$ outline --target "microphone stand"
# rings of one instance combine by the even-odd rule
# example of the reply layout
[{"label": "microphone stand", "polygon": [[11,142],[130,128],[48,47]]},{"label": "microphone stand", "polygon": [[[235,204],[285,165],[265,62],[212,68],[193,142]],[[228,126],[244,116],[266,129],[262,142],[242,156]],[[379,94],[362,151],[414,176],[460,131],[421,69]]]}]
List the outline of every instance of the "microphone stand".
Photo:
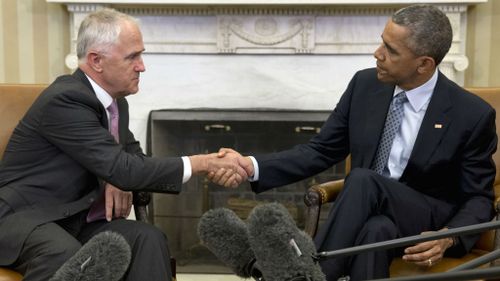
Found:
[{"label": "microphone stand", "polygon": [[422,242],[457,236],[464,235],[481,233],[482,232],[493,229],[500,228],[500,221],[494,221],[461,227],[454,228],[437,232],[430,233],[411,236],[385,241],[352,247],[330,251],[326,251],[315,254],[313,257],[316,261],[333,258],[352,255],[364,252],[370,251],[390,249],[409,245],[413,245]]},{"label": "microphone stand", "polygon": [[500,267],[489,267],[491,268],[486,268],[470,270],[466,270],[440,273],[433,273],[421,275],[400,277],[393,278],[377,279],[367,280],[370,281],[447,281],[470,280],[476,280],[486,278],[498,278],[500,275]]},{"label": "microphone stand", "polygon": [[[417,243],[462,235],[477,234],[489,230],[495,229],[500,227],[500,219],[494,221],[461,227],[425,234],[423,234],[363,245],[352,247],[331,251],[323,251],[312,256],[315,261],[351,255],[369,251],[382,250],[417,244]],[[451,269],[443,273],[435,273],[422,275],[382,279],[375,279],[372,281],[422,281],[427,280],[438,281],[473,280],[480,278],[496,278],[500,277],[500,267],[494,267],[478,269],[473,269],[479,266],[500,258],[500,248],[489,253]]]}]

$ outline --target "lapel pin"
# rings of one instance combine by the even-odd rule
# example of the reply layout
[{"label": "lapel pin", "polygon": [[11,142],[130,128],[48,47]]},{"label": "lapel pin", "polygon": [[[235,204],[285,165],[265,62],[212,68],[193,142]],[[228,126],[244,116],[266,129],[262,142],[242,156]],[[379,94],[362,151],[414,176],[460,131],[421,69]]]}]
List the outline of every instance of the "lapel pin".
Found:
[{"label": "lapel pin", "polygon": [[435,124],[434,127],[436,129],[440,129],[444,126],[441,124]]}]

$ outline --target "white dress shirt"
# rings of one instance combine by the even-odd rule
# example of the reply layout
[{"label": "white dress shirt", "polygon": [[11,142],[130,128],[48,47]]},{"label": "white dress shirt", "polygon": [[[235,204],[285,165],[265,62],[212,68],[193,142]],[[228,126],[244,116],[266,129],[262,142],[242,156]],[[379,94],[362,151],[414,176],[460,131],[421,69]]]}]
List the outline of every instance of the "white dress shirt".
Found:
[{"label": "white dress shirt", "polygon": [[[396,134],[391,149],[387,165],[390,173],[388,176],[394,179],[399,179],[405,169],[412,151],[418,133],[436,84],[438,75],[438,71],[436,70],[432,77],[424,84],[414,89],[405,92],[409,102],[404,103],[404,116],[402,121],[400,130]],[[402,90],[399,86],[395,86],[394,95],[404,90]]]}]

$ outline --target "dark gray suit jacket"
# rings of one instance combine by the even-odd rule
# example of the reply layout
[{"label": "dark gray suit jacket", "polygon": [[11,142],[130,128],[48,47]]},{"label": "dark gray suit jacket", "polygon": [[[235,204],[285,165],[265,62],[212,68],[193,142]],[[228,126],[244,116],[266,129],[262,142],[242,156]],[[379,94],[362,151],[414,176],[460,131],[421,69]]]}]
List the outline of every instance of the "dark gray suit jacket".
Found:
[{"label": "dark gray suit jacket", "polygon": [[120,118],[119,128],[120,144],[116,143],[113,137],[108,131],[108,123],[105,109],[97,98],[87,78],[80,69],[72,75],[61,76],[40,95],[15,129],[7,147],[0,166],[0,204],[6,204],[12,209],[12,213],[0,219],[0,265],[10,265],[17,257],[27,235],[38,225],[70,216],[88,208],[95,199],[99,186],[98,181],[103,180],[128,191],[137,190],[176,193],[180,192],[182,183],[183,165],[180,157],[170,158],[151,158],[144,155],[138,143],[128,128],[128,104],[124,98],[118,99]]},{"label": "dark gray suit jacket", "polygon": [[[438,80],[419,132],[407,166],[399,180],[419,192],[456,205],[456,214],[450,218],[446,226],[455,227],[484,222],[492,218],[493,183],[495,176],[495,166],[491,155],[496,151],[497,139],[495,128],[495,111],[491,106],[478,97],[466,91],[439,73]],[[322,128],[320,133],[307,143],[282,152],[255,157],[259,164],[259,181],[252,184],[254,192],[262,192],[271,188],[291,183],[316,174],[343,160],[347,155],[351,154],[352,168],[370,168],[377,149],[390,103],[394,92],[394,86],[381,83],[377,78],[376,69],[368,69],[359,72],[354,76],[333,112]],[[474,245],[474,239],[462,240],[466,252]]]}]

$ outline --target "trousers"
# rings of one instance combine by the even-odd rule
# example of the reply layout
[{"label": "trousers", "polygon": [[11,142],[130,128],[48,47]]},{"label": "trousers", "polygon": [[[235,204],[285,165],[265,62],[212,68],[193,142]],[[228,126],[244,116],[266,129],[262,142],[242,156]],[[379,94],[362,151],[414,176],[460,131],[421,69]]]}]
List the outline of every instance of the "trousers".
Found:
[{"label": "trousers", "polygon": [[[346,179],[343,190],[333,204],[326,222],[320,228],[314,240],[318,251],[329,251],[408,236],[417,235],[424,231],[440,230],[454,212],[454,205],[426,195],[411,188],[400,182],[380,175],[369,169],[355,168]],[[333,281],[344,276],[349,276],[351,281],[363,280],[389,277],[389,266],[394,257],[401,254],[402,248],[393,250],[375,251],[359,254],[354,256],[329,259],[322,261],[320,265],[328,281]]]},{"label": "trousers", "polygon": [[25,281],[37,281],[48,280],[59,268],[65,262],[78,251],[83,244],[98,233],[105,231],[113,231],[122,235],[129,244],[132,251],[132,258],[128,270],[123,279],[127,281],[134,281],[147,280],[158,281],[171,280],[170,256],[167,238],[160,230],[153,226],[142,222],[123,219],[116,219],[109,222],[103,220],[87,223],[86,220],[87,210],[68,218],[58,221],[44,224],[37,227],[28,237],[17,261],[10,267],[22,274]]}]

